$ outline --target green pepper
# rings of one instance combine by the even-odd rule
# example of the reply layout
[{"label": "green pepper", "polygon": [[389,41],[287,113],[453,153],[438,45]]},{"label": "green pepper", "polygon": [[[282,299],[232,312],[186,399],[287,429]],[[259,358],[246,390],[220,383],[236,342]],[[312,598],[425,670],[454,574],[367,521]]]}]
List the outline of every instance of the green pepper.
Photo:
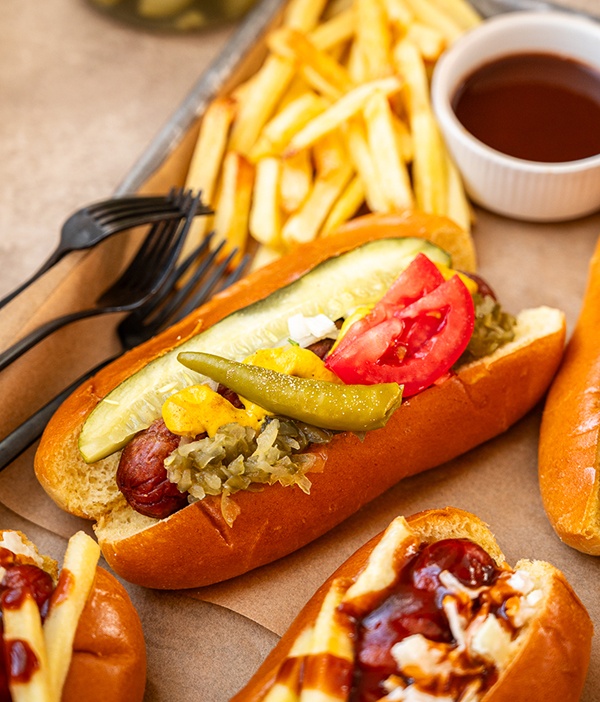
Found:
[{"label": "green pepper", "polygon": [[402,400],[402,387],[395,383],[369,385],[345,385],[319,380],[301,378],[280,373],[269,369],[233,361],[214,355],[198,352],[181,352],[177,358],[185,366],[219,383],[270,412],[296,419],[321,428],[344,431],[365,431],[383,427]]}]

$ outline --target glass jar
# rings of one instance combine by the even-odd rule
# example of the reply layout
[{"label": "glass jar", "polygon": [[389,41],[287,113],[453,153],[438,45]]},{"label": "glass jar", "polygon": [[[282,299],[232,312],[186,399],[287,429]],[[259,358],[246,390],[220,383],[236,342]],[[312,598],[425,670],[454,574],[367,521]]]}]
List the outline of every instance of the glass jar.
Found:
[{"label": "glass jar", "polygon": [[234,20],[240,17],[254,4],[256,0],[89,0],[95,7],[117,19],[131,23],[147,29],[186,31],[200,29],[216,24]]}]

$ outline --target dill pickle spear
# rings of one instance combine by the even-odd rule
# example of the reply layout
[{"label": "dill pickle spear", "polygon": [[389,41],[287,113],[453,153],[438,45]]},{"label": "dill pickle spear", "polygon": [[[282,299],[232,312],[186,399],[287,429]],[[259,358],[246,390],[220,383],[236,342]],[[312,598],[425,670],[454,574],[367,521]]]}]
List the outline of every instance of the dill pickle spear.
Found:
[{"label": "dill pickle spear", "polygon": [[323,380],[307,379],[289,375],[261,367],[233,361],[210,354],[198,352],[183,352],[177,355],[179,362],[192,370],[210,378],[272,413],[292,418],[320,428],[342,431],[367,431],[383,427],[395,409],[400,405],[402,397],[402,387],[395,383],[386,383],[370,385],[345,385]]},{"label": "dill pickle spear", "polygon": [[299,278],[262,299],[225,317],[216,324],[151,362],[121,383],[97,404],[84,423],[79,439],[79,449],[84,460],[89,463],[97,461],[122,448],[138,432],[146,428],[161,415],[161,408],[168,397],[188,386],[204,382],[204,377],[177,362],[177,353],[184,351],[201,351],[240,361],[259,349],[273,347],[285,342],[289,334],[287,325],[289,318],[299,313],[309,317],[322,313],[331,319],[345,318],[359,306],[374,303],[382,297],[393,282],[420,251],[426,254],[430,260],[447,266],[451,265],[449,254],[422,238],[400,237],[371,241],[338,256],[327,259]]}]

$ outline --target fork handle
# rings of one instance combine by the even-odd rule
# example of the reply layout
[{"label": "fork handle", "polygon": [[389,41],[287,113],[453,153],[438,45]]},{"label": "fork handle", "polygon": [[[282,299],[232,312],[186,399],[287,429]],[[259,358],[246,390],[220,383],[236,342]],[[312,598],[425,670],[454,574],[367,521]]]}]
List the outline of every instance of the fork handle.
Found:
[{"label": "fork handle", "polygon": [[32,276],[0,300],[0,310],[17,296],[21,293],[63,258],[67,252],[59,246],[42,265]]},{"label": "fork handle", "polygon": [[91,308],[72,313],[50,320],[38,327],[4,351],[0,355],[0,372],[22,355],[55,331],[72,322],[104,313],[112,311],[113,310]]},{"label": "fork handle", "polygon": [[99,364],[76,380],[72,384],[51,400],[0,441],[0,471],[2,471],[36,441],[40,438],[47,424],[62,402],[84,382],[118,357],[117,355]]}]

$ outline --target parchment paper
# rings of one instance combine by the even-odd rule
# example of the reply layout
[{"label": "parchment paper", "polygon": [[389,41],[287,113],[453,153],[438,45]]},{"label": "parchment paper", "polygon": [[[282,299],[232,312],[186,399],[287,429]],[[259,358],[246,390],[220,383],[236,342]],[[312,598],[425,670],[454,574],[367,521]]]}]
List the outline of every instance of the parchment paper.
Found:
[{"label": "parchment paper", "polygon": [[[149,654],[147,702],[162,700],[223,702],[242,686],[316,588],[351,553],[398,514],[409,514],[426,508],[450,505],[473,511],[490,524],[510,563],[524,557],[548,560],[563,570],[600,628],[600,560],[575,552],[561,543],[550,528],[541,504],[537,482],[537,443],[541,406],[506,433],[448,464],[402,482],[328,534],[294,555],[226,583],[187,593],[157,593],[126,584],[142,618]],[[565,310],[570,334],[578,314],[585,285],[588,262],[600,231],[600,214],[564,224],[530,224],[504,219],[478,209],[474,234],[481,272],[510,311],[545,303]],[[3,399],[0,432],[6,433],[73,378],[118,348],[113,332],[116,319],[90,320],[58,333],[0,375],[0,395]],[[45,280],[0,314],[0,343],[2,347],[50,315],[89,301],[116,275],[115,261],[123,262],[131,251],[131,242],[125,239],[86,255],[73,257],[53,271]],[[33,448],[0,475],[0,525],[24,530],[42,549],[61,560],[67,539],[76,529],[90,526],[60,511],[39,487],[33,474]],[[148,190],[160,190],[180,180],[194,135],[147,185]],[[583,702],[600,701],[600,636],[596,634]]]}]

